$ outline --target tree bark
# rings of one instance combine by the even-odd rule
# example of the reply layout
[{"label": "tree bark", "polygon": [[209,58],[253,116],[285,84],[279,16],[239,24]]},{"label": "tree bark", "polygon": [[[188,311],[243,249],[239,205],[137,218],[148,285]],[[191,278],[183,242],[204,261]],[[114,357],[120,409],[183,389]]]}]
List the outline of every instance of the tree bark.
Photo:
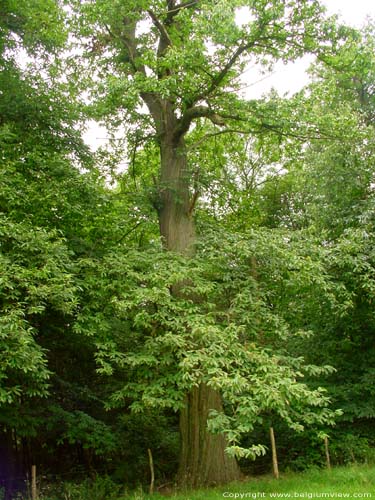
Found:
[{"label": "tree bark", "polygon": [[273,427],[270,427],[270,437],[272,453],[272,457],[273,469],[274,477],[279,480],[279,471],[278,464],[277,451],[275,437],[274,431]]},{"label": "tree bark", "polygon": [[159,214],[159,218],[160,232],[165,248],[172,251],[183,254],[193,254],[194,250],[195,236],[195,230],[190,203],[189,182],[189,175],[184,140],[180,139],[178,144],[174,144],[172,139],[164,141],[167,143],[161,145],[160,205]]},{"label": "tree bark", "polygon": [[180,415],[181,449],[178,477],[179,484],[186,487],[193,488],[200,486],[223,484],[240,479],[240,472],[236,460],[225,453],[226,444],[226,438],[222,435],[208,433],[207,424],[210,410],[222,411],[222,399],[219,393],[206,385],[202,384],[198,387],[193,389],[186,398],[186,404]]},{"label": "tree bark", "polygon": [[[222,484],[240,479],[240,471],[236,460],[226,454],[225,449],[227,445],[224,435],[210,434],[206,425],[210,410],[222,411],[222,399],[219,393],[206,385],[202,384],[186,395],[186,404],[180,415],[180,425],[181,447],[178,477],[179,485],[186,487],[193,487],[217,484]],[[188,170],[187,155],[184,140],[180,138],[177,144],[170,140],[164,140],[161,145],[161,175],[159,221],[161,235],[166,249],[190,256],[194,253],[195,235],[194,221],[192,216],[194,197],[192,202],[189,190],[190,176]],[[178,283],[173,292],[178,294]]]}]

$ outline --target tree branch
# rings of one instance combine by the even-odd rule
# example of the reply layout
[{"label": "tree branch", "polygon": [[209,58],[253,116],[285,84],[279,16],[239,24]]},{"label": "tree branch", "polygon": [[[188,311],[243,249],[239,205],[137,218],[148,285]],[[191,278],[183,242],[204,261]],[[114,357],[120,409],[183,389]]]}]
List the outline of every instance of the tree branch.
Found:
[{"label": "tree branch", "polygon": [[[133,75],[140,72],[146,79],[147,77],[146,68],[138,56],[136,33],[136,27],[135,23],[130,21],[128,18],[124,17],[123,22],[124,29],[122,33],[117,35],[105,24],[105,28],[111,37],[121,40],[123,46],[132,69]],[[147,106],[154,121],[157,130],[160,134],[160,128],[162,113],[162,107],[157,95],[155,95],[150,92],[141,92],[140,96]]]},{"label": "tree branch", "polygon": [[145,222],[143,221],[141,221],[136,224],[129,230],[123,235],[122,236],[120,239],[115,242],[115,245],[119,244],[130,234],[134,231]]},{"label": "tree branch", "polygon": [[225,125],[223,117],[219,114],[207,106],[194,106],[185,111],[183,115],[178,121],[177,127],[174,132],[175,137],[178,138],[185,134],[189,129],[190,125],[192,121],[198,118],[207,118],[216,125],[221,126]]},{"label": "tree branch", "polygon": [[245,130],[229,128],[226,128],[226,129],[218,131],[205,134],[203,137],[188,147],[188,151],[194,149],[198,147],[208,139],[210,138],[229,133],[233,133],[245,135],[252,133],[248,130]]},{"label": "tree branch", "polygon": [[191,216],[193,212],[198,199],[200,194],[198,190],[195,190],[195,191],[191,200],[190,199],[190,204],[188,212],[189,217]]},{"label": "tree branch", "polygon": [[196,96],[192,104],[192,105],[208,96],[215,90],[218,88],[230,70],[235,64],[243,53],[256,45],[255,41],[247,44],[239,46],[235,51],[221,70],[216,76],[212,77],[212,80],[210,84],[203,92]]},{"label": "tree branch", "polygon": [[[162,40],[163,38],[165,47],[163,47],[163,53],[167,46],[171,46],[172,42],[166,29],[162,22],[161,22],[152,10],[147,10],[147,12],[151,18],[153,22],[153,23],[157,28],[158,29]],[[159,45],[158,54],[160,50],[160,54],[162,52],[160,49],[160,43]]]},{"label": "tree branch", "polygon": [[192,107],[185,111],[183,115],[177,122],[177,127],[175,128],[174,135],[176,139],[180,138],[183,135],[188,131],[191,124],[195,119],[200,118],[207,118],[215,125],[222,127],[226,125],[228,120],[239,122],[248,122],[249,120],[248,116],[243,116],[228,114],[222,111],[215,111],[209,106],[198,105]]},{"label": "tree branch", "polygon": [[[159,31],[160,35],[157,53],[158,60],[164,57],[168,48],[172,46],[172,41],[166,28],[166,27],[160,20],[152,10],[147,10],[147,12],[151,18],[153,23]],[[159,66],[158,71],[158,78],[160,79],[171,74],[171,70],[166,68],[161,71]]]},{"label": "tree branch", "polygon": [[173,20],[174,17],[182,10],[186,8],[193,7],[199,3],[199,0],[191,0],[179,4],[177,5],[173,5],[173,2],[168,2],[168,5],[169,9],[167,13],[167,24],[171,24]]}]

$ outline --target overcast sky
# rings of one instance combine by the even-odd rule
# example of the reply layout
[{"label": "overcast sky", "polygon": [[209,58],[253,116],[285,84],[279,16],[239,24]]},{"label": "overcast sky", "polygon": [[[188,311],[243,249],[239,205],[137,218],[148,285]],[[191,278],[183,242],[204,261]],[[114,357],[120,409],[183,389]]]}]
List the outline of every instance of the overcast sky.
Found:
[{"label": "overcast sky", "polygon": [[339,13],[344,21],[358,27],[361,27],[367,15],[371,16],[375,18],[375,0],[321,0],[323,4],[327,7],[329,14]]},{"label": "overcast sky", "polygon": [[[304,85],[308,83],[308,77],[305,71],[313,60],[313,56],[306,56],[301,60],[293,64],[285,65],[281,63],[276,65],[272,74],[263,79],[260,77],[254,81],[250,81],[247,75],[243,76],[249,82],[249,86],[244,93],[247,98],[256,98],[274,88],[281,94],[291,94],[300,90]],[[326,6],[328,14],[338,14],[341,21],[346,24],[359,28],[365,24],[367,18],[369,17],[375,20],[375,0],[321,0],[321,3]]]}]

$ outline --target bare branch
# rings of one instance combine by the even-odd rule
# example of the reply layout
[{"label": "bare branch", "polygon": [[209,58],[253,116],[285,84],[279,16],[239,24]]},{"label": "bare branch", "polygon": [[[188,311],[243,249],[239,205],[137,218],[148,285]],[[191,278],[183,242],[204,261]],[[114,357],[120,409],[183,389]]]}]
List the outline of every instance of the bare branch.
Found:
[{"label": "bare branch", "polygon": [[143,224],[146,221],[141,221],[136,224],[129,230],[123,235],[122,236],[119,240],[115,242],[115,244],[119,244],[130,234]]},{"label": "bare branch", "polygon": [[174,134],[178,138],[185,134],[189,129],[190,125],[192,121],[198,118],[207,118],[213,123],[220,126],[224,126],[225,124],[223,117],[209,107],[205,106],[194,106],[185,111],[182,117],[178,120],[178,124]]},{"label": "bare branch", "polygon": [[193,105],[197,102],[204,98],[209,96],[212,92],[218,88],[225,78],[231,69],[236,63],[242,54],[248,50],[256,45],[255,41],[247,44],[239,46],[234,52],[225,65],[217,75],[212,77],[211,82],[207,88],[202,92],[194,98]]},{"label": "bare branch", "polygon": [[152,10],[147,10],[147,11],[150,16],[152,20],[154,25],[156,26],[159,31],[161,36],[164,40],[164,45],[168,46],[172,46],[172,42],[166,29],[162,22],[161,22]]},{"label": "bare branch", "polygon": [[195,191],[190,202],[189,210],[188,211],[188,215],[191,216],[193,212],[198,199],[200,194],[198,190],[195,190]]},{"label": "bare branch", "polygon": [[228,114],[221,111],[216,111],[208,106],[198,105],[190,108],[186,110],[182,117],[178,120],[176,128],[174,132],[175,138],[177,139],[183,135],[188,131],[191,124],[195,119],[202,118],[206,118],[210,120],[213,124],[221,127],[225,126],[228,120],[239,122],[248,122],[248,117],[237,115]]},{"label": "bare branch", "polygon": [[226,128],[226,129],[218,131],[205,134],[203,137],[188,147],[188,150],[196,149],[197,148],[208,139],[214,137],[225,134],[232,133],[247,135],[252,132],[248,130],[236,129],[230,128]]},{"label": "bare branch", "polygon": [[177,5],[171,6],[172,2],[168,2],[168,5],[169,9],[167,13],[167,23],[170,24],[173,20],[174,17],[182,10],[186,8],[188,8],[196,6],[199,2],[199,0],[189,0],[191,1],[184,2]]},{"label": "bare branch", "polygon": [[[140,60],[138,54],[136,32],[136,24],[125,17],[123,20],[124,29],[122,33],[118,35],[112,32],[108,26],[106,26],[106,30],[113,38],[117,38],[121,40],[127,55],[134,74],[139,73],[146,77],[147,75],[145,65]],[[147,106],[154,120],[157,131],[160,132],[160,128],[162,112],[162,108],[158,96],[149,92],[141,92],[140,96]]]}]

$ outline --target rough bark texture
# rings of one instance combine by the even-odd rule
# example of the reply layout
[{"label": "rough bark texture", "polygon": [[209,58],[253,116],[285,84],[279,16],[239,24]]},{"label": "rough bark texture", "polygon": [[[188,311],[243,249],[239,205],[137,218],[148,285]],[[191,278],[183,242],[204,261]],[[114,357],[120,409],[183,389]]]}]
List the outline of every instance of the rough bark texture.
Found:
[{"label": "rough bark texture", "polygon": [[[190,487],[227,483],[239,479],[240,471],[236,460],[225,453],[226,441],[224,436],[208,433],[207,422],[210,410],[222,411],[222,399],[218,392],[202,384],[186,396],[186,404],[180,415],[181,452],[179,466],[178,481],[181,486]],[[187,255],[191,255],[194,251],[195,235],[194,222],[192,216],[193,208],[189,190],[189,173],[187,167],[187,159],[184,141],[180,139],[177,144],[166,140],[161,146],[161,207],[159,213],[160,230],[166,249]],[[174,292],[178,294],[178,286]]]},{"label": "rough bark texture", "polygon": [[189,174],[187,168],[187,162],[185,149],[183,141],[181,139],[177,145],[170,141],[161,145],[161,164],[160,187],[160,200],[161,204],[159,214],[160,233],[164,241],[164,244],[167,249],[184,254],[190,254],[194,252],[193,247],[195,240],[195,234],[194,225],[190,203],[189,186]]},{"label": "rough bark texture", "polygon": [[225,454],[226,442],[224,435],[215,435],[208,432],[207,427],[207,420],[211,409],[222,411],[222,401],[220,393],[202,384],[190,393],[186,399],[186,405],[180,416],[180,427],[182,439],[178,478],[179,483],[184,486],[193,488],[204,485],[224,484],[240,478],[240,472],[236,460]]}]

